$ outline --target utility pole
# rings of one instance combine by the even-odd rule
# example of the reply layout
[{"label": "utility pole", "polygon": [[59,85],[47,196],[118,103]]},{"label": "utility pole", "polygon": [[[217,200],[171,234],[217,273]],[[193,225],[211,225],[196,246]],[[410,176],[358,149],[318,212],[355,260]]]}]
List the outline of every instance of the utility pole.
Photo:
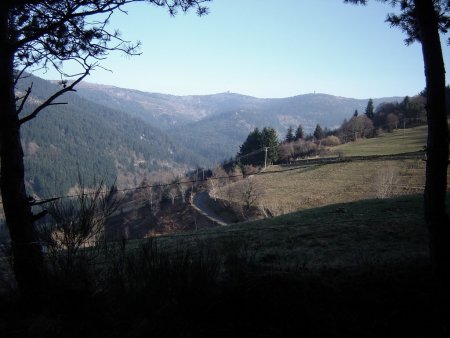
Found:
[{"label": "utility pole", "polygon": [[267,167],[267,156],[269,147],[264,147],[265,155],[265,164],[264,169],[268,168]]}]

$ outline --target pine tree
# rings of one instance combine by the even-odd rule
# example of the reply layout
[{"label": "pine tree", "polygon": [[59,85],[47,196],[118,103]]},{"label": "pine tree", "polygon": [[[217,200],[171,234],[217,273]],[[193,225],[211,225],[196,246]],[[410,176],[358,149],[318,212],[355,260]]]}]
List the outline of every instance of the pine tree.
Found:
[{"label": "pine tree", "polygon": [[319,124],[317,124],[314,132],[313,135],[317,140],[319,140],[323,138],[324,138],[324,132],[322,128]]},{"label": "pine tree", "polygon": [[[237,155],[237,157],[241,164],[246,165],[259,165],[263,164],[264,160],[264,156],[262,153],[262,134],[257,127],[251,132],[250,132],[243,144],[240,146],[240,150]],[[261,150],[261,153],[256,151]]]},{"label": "pine tree", "polygon": [[358,110],[355,110],[354,115],[352,116],[357,117],[358,115]]},{"label": "pine tree", "polygon": [[243,144],[240,146],[240,150],[237,156],[237,160],[243,165],[264,165],[265,161],[265,155],[264,148],[267,147],[267,163],[272,163],[278,160],[278,136],[276,130],[270,127],[264,127],[262,131],[257,128],[250,132]]},{"label": "pine tree", "polygon": [[300,123],[296,131],[295,136],[295,141],[301,139],[305,138],[304,137],[304,134],[302,125]]},{"label": "pine tree", "polygon": [[268,148],[267,157],[267,163],[273,163],[277,161],[278,159],[278,138],[277,133],[275,129],[270,127],[264,127],[262,133],[262,146]]},{"label": "pine tree", "polygon": [[373,100],[371,99],[369,99],[366,109],[366,111],[365,113],[368,118],[373,119],[374,115],[374,109]]},{"label": "pine tree", "polygon": [[295,137],[293,133],[293,127],[291,126],[289,126],[285,139],[285,142],[289,143],[294,141],[295,139]]}]

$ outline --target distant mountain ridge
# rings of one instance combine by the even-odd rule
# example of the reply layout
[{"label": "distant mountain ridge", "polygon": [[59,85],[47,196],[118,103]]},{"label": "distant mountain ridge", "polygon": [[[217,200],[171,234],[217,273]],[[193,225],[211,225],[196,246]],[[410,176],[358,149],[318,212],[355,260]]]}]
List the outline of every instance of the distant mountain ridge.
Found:
[{"label": "distant mountain ridge", "polygon": [[[150,123],[159,123],[158,127],[164,130],[178,125],[182,122],[197,122],[203,119],[229,112],[234,112],[242,110],[258,112],[266,112],[271,109],[274,114],[294,116],[307,120],[312,119],[323,114],[336,115],[340,118],[346,114],[351,116],[356,108],[361,112],[365,109],[368,99],[357,99],[335,96],[327,94],[305,94],[284,98],[259,98],[230,92],[205,95],[194,95],[180,96],[148,92],[105,85],[82,82],[77,87],[78,94],[97,103],[113,108],[118,109],[139,117]],[[375,106],[382,102],[400,101],[402,97],[373,98]],[[325,127],[331,127],[327,121],[321,121]]]},{"label": "distant mountain ridge", "polygon": [[[139,118],[164,131],[174,140],[181,144],[187,145],[201,155],[209,159],[208,165],[218,162],[235,154],[249,132],[256,127],[270,126],[275,128],[282,139],[288,127],[302,125],[307,134],[312,132],[318,122],[323,127],[333,128],[339,126],[345,118],[350,119],[356,110],[363,114],[369,99],[356,99],[340,97],[326,94],[306,94],[283,98],[259,98],[233,93],[223,93],[208,95],[175,96],[166,94],[151,93],[83,82],[77,88],[79,95],[109,107],[119,109]],[[373,98],[375,106],[383,102],[401,101],[401,97]]]},{"label": "distant mountain ridge", "polygon": [[144,92],[138,90],[128,89],[105,85],[93,84],[85,82],[81,82],[77,87],[78,94],[83,97],[108,107],[118,109],[140,118],[147,122],[155,125],[164,130],[185,123],[195,122],[207,117],[218,114],[226,110],[230,110],[239,109],[243,107],[251,106],[253,101],[260,100],[251,97],[238,94],[226,93],[207,95],[196,95],[180,96],[165,94]]},{"label": "distant mountain ridge", "polygon": [[[307,94],[286,98],[264,99],[232,93],[205,95],[179,96],[145,92],[102,85],[80,83],[76,93],[67,93],[57,101],[69,104],[50,107],[22,127],[22,139],[25,153],[26,177],[30,191],[38,193],[65,193],[76,184],[78,171],[86,177],[116,181],[121,187],[138,185],[146,174],[156,170],[187,170],[197,166],[210,167],[235,155],[250,131],[256,127],[272,126],[277,130],[281,139],[290,125],[302,124],[306,132],[311,132],[317,123],[325,127],[334,127],[340,124],[344,118],[351,118],[356,108],[362,114],[368,101],[352,99],[323,94]],[[34,83],[32,95],[24,113],[53,94],[58,88],[59,84],[32,76],[24,80],[19,86],[18,91],[23,93],[30,84]],[[374,99],[375,105],[388,101],[397,101],[402,98]]]}]

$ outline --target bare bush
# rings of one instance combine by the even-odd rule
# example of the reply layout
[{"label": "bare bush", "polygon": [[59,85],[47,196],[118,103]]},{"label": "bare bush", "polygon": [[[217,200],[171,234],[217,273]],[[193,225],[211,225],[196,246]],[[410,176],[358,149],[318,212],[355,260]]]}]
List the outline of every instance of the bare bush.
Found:
[{"label": "bare bush", "polygon": [[154,214],[159,210],[161,199],[162,201],[162,195],[159,187],[156,186],[156,183],[146,178],[142,182],[140,187],[138,199],[150,208],[151,213]]},{"label": "bare bush", "polygon": [[173,205],[175,204],[175,200],[179,195],[179,190],[177,189],[176,182],[172,182],[172,184],[165,189],[165,197],[171,200],[171,204]]},{"label": "bare bush", "polygon": [[395,129],[397,129],[400,121],[398,116],[392,113],[391,113],[387,115],[386,120],[386,129],[388,132],[392,132]]},{"label": "bare bush", "polygon": [[288,142],[280,144],[279,149],[279,156],[280,160],[285,162],[289,163],[293,161],[295,156],[294,143],[292,142]]},{"label": "bare bush", "polygon": [[243,179],[243,172],[239,165],[234,165],[232,169],[229,174],[229,178],[230,182],[236,182]]},{"label": "bare bush", "polygon": [[342,139],[344,143],[350,141],[355,141],[360,138],[372,137],[374,129],[373,122],[365,115],[356,116],[352,117],[349,121],[344,121],[340,129]]},{"label": "bare bush", "polygon": [[108,190],[104,183],[100,181],[94,188],[90,189],[80,182],[76,198],[71,199],[59,200],[51,203],[48,209],[49,216],[38,225],[38,229],[41,241],[47,250],[50,261],[55,267],[71,270],[96,258],[103,250],[106,244],[105,237],[105,227],[106,219],[116,211],[122,200],[114,190]]},{"label": "bare bush", "polygon": [[313,156],[317,154],[319,147],[317,144],[312,141],[308,141],[301,139],[298,140],[294,142],[294,147],[295,155],[294,155],[296,158],[301,157]]},{"label": "bare bush", "polygon": [[186,201],[186,195],[187,191],[191,188],[191,185],[188,178],[179,178],[177,182],[177,188],[182,199],[182,202],[185,203]]},{"label": "bare bush", "polygon": [[208,178],[207,185],[210,196],[215,199],[218,198],[219,189],[229,183],[229,177],[226,171],[221,166],[217,166],[213,171],[212,177]]},{"label": "bare bush", "polygon": [[255,178],[249,178],[238,182],[228,187],[227,192],[229,199],[234,201],[238,203],[242,206],[242,216],[247,219],[250,218],[253,212],[258,206],[262,197],[264,196],[265,192],[264,188]]},{"label": "bare bush", "polygon": [[322,140],[322,146],[332,147],[335,146],[340,145],[341,143],[340,139],[337,136],[331,135],[323,139]]},{"label": "bare bush", "polygon": [[242,170],[244,177],[246,177],[257,174],[260,170],[260,167],[255,166],[251,165],[244,165]]},{"label": "bare bush", "polygon": [[376,177],[374,182],[376,194],[376,197],[382,199],[391,197],[395,195],[397,189],[397,185],[399,181],[399,168],[389,165],[381,170]]}]

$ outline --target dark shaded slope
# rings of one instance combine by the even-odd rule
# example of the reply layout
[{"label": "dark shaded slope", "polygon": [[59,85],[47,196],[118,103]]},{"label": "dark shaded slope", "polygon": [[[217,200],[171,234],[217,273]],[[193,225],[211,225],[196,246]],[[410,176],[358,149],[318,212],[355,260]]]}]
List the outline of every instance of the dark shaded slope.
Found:
[{"label": "dark shaded slope", "polygon": [[[78,171],[91,181],[94,176],[112,183],[120,173],[130,175],[136,179],[134,183],[139,184],[139,178],[144,174],[158,169],[178,167],[188,165],[193,166],[200,160],[187,150],[175,144],[164,133],[142,121],[120,111],[102,106],[72,93],[58,99],[58,102],[65,102],[69,104],[50,107],[22,128],[22,137],[25,153],[26,176],[30,189],[39,194],[46,193],[64,193],[77,182]],[[57,89],[58,85],[33,77],[26,80],[34,83],[31,105],[35,105],[47,97]],[[27,84],[22,83],[22,89]]]}]

